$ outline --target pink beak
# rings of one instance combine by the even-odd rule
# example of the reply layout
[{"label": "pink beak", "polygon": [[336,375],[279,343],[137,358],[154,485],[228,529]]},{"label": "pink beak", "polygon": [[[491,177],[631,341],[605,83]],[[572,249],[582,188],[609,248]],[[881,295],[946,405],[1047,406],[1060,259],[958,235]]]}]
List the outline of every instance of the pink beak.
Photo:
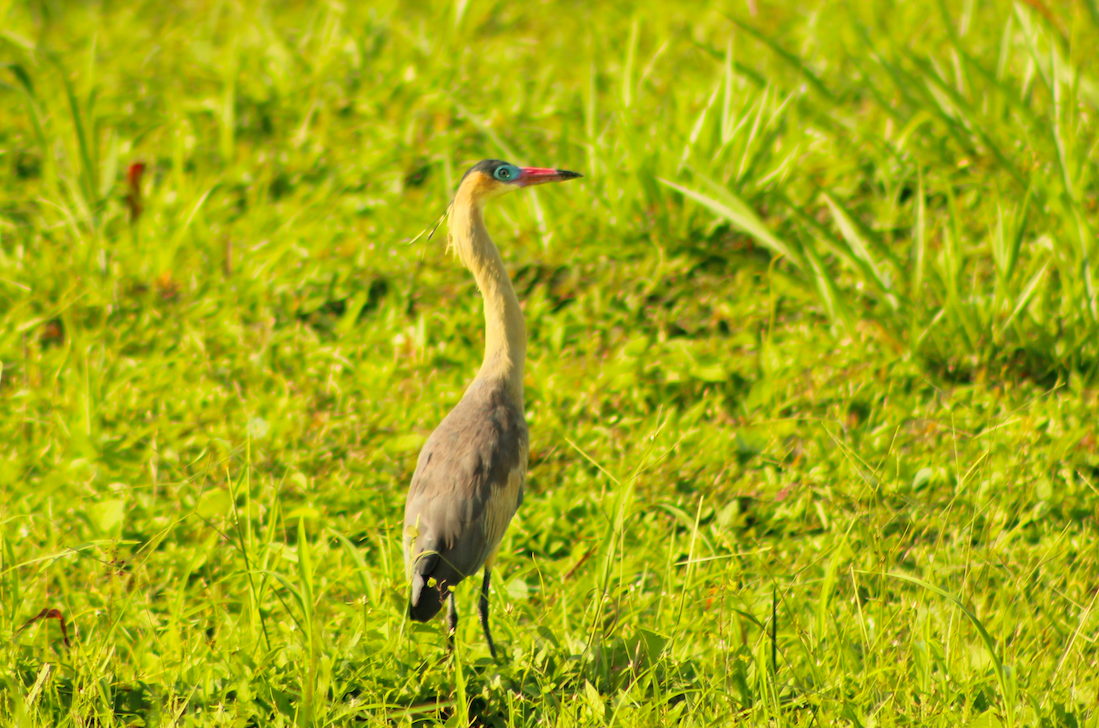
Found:
[{"label": "pink beak", "polygon": [[520,175],[517,181],[520,187],[532,186],[546,183],[563,181],[572,179],[582,177],[580,173],[564,170],[548,168],[526,167],[520,167]]}]

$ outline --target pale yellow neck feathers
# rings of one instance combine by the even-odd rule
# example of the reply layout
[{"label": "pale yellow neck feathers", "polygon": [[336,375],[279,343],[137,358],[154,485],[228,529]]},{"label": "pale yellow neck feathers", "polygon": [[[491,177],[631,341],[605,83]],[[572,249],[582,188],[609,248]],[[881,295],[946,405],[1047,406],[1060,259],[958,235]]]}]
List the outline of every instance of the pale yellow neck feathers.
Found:
[{"label": "pale yellow neck feathers", "polygon": [[523,406],[523,380],[526,346],[526,331],[522,310],[499,252],[485,227],[481,205],[460,191],[453,204],[449,224],[449,238],[463,264],[471,271],[482,294],[485,317],[485,355],[478,379],[491,378],[502,381],[515,398],[519,407]]}]

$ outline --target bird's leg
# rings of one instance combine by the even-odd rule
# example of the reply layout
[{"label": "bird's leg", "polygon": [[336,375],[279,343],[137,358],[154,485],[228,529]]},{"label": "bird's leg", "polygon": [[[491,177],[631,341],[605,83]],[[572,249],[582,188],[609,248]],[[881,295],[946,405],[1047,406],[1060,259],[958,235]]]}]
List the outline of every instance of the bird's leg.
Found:
[{"label": "bird's leg", "polygon": [[484,576],[481,593],[478,605],[478,609],[481,623],[492,659],[496,660],[496,652],[489,625],[489,600],[490,576],[491,572],[490,567],[485,567]]},{"label": "bird's leg", "polygon": [[449,651],[453,651],[455,643],[455,636],[458,620],[458,615],[454,591],[452,589],[447,596],[447,618],[448,632],[447,643]]}]

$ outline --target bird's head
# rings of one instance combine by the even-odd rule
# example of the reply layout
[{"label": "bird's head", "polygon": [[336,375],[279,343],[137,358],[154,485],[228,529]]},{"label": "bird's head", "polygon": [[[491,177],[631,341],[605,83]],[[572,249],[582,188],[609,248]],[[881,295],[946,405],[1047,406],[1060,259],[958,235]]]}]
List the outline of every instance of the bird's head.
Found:
[{"label": "bird's head", "polygon": [[500,160],[489,159],[479,162],[466,172],[459,186],[456,197],[467,197],[469,202],[478,205],[516,189],[553,182],[557,182],[582,177],[580,173],[559,169],[528,167],[522,167]]}]

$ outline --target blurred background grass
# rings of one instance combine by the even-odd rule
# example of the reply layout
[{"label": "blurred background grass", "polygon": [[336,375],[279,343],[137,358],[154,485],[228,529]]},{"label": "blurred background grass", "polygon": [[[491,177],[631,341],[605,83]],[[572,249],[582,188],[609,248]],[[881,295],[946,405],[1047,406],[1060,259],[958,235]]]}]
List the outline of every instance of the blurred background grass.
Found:
[{"label": "blurred background grass", "polygon": [[[0,581],[0,714],[13,725],[323,725],[458,722],[464,711],[484,725],[694,724],[1084,726],[1099,720],[1096,380],[1099,370],[1095,258],[1099,13],[1094,2],[622,3],[88,3],[0,1]],[[579,170],[583,181],[502,199],[488,216],[528,315],[531,472],[527,498],[504,544],[492,613],[505,660],[493,666],[472,618],[460,625],[459,669],[444,656],[442,624],[407,624],[398,524],[417,449],[475,372],[483,339],[476,288],[439,238],[411,240],[442,212],[463,169],[484,157]],[[125,171],[145,163],[136,218]]]}]

